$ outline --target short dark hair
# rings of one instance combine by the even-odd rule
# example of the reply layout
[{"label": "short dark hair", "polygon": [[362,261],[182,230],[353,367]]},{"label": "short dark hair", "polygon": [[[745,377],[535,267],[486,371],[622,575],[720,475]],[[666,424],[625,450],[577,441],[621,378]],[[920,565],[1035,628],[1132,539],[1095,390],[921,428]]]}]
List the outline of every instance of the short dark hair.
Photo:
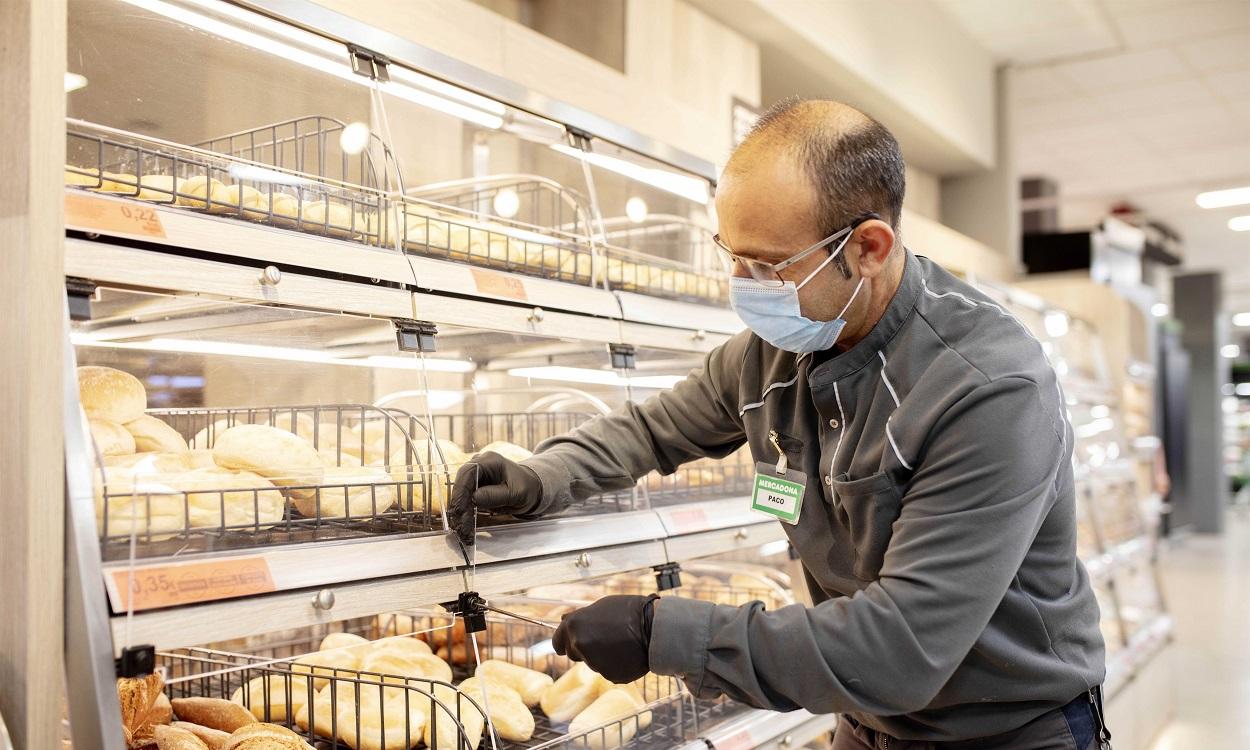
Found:
[{"label": "short dark hair", "polygon": [[[872,118],[846,105],[792,97],[772,105],[755,123],[743,145],[759,140],[777,138],[794,151],[812,182],[816,192],[818,229],[823,236],[828,236],[870,213],[877,213],[897,231],[905,192],[905,165],[898,142],[888,129]],[[839,114],[829,112],[836,104]]]}]

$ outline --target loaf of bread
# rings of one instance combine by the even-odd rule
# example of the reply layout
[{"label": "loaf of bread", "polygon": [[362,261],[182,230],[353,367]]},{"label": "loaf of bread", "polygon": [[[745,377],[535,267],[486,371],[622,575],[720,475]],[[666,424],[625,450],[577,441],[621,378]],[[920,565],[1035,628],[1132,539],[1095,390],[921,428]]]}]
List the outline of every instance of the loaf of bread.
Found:
[{"label": "loaf of bread", "polygon": [[494,441],[481,448],[477,453],[478,454],[489,452],[494,452],[514,462],[519,462],[529,458],[533,455],[529,450],[513,443],[505,441]]},{"label": "loaf of bread", "polygon": [[614,750],[631,741],[638,731],[650,723],[651,715],[649,711],[643,711],[645,705],[633,690],[618,686],[604,692],[570,722],[568,735],[582,738],[581,743],[592,750]]},{"label": "loaf of bread", "polygon": [[[361,659],[359,668],[361,672],[365,672],[402,678],[416,678],[449,682],[452,678],[452,670],[446,661],[432,654],[422,654],[403,649],[390,649],[384,646],[375,648]],[[389,684],[406,684],[404,680],[391,680],[384,677],[383,681]]]},{"label": "loaf of bread", "polygon": [[270,479],[275,484],[282,486],[304,486],[321,484],[325,470],[315,449],[305,440],[289,432],[269,426],[250,424],[231,427],[219,435],[213,448],[213,459],[219,465],[229,469],[250,471]]},{"label": "loaf of bread", "polygon": [[515,690],[528,708],[538,706],[545,692],[554,685],[553,678],[546,674],[504,661],[489,659],[479,664],[474,674],[489,681],[497,681]]},{"label": "loaf of bread", "polygon": [[119,678],[116,682],[120,704],[124,738],[128,747],[140,743],[152,736],[153,727],[159,724],[168,722],[169,718],[158,702],[163,695],[164,681],[159,673],[153,673],[141,678]]},{"label": "loaf of bread", "polygon": [[555,723],[565,723],[570,721],[592,704],[602,691],[602,686],[608,681],[582,662],[577,662],[545,691],[540,701],[540,706],[545,715]]},{"label": "loaf of bread", "polygon": [[258,721],[281,722],[294,717],[295,713],[310,699],[311,691],[307,678],[301,675],[268,674],[254,678],[234,691],[229,700],[250,710]]},{"label": "loaf of bread", "polygon": [[88,419],[89,427],[92,439],[98,453],[103,456],[129,455],[135,452],[135,442],[133,437],[121,424],[101,419]]},{"label": "loaf of bread", "polygon": [[345,705],[340,707],[337,716],[338,737],[354,750],[408,750],[420,744],[424,736],[429,701],[420,693],[410,689],[389,694],[381,704],[376,701],[364,702],[360,705]]},{"label": "loaf of bread", "polygon": [[535,719],[519,694],[509,686],[483,677],[473,677],[465,680],[458,686],[459,690],[473,699],[487,714],[500,738],[512,742],[525,742],[531,739],[535,728]]},{"label": "loaf of bread", "polygon": [[151,452],[181,453],[188,450],[187,442],[175,429],[156,417],[145,414],[124,424],[124,428],[133,436],[136,451]]},{"label": "loaf of bread", "polygon": [[197,737],[207,746],[208,750],[222,750],[230,737],[230,733],[219,730],[213,729],[189,722],[175,721],[170,726],[190,732]]},{"label": "loaf of bread", "polygon": [[190,697],[172,699],[173,710],[178,719],[227,732],[233,732],[241,727],[256,722],[252,713],[242,706],[229,700],[205,697]]},{"label": "loaf of bread", "polygon": [[209,750],[208,745],[200,739],[197,735],[186,729],[178,727],[160,725],[155,727],[152,734],[157,750]]},{"label": "loaf of bread", "polygon": [[430,750],[459,750],[464,747],[475,748],[480,744],[485,726],[485,716],[481,709],[451,686],[435,684],[432,691],[434,698],[431,718],[427,721],[424,734],[424,742]]},{"label": "loaf of bread", "polygon": [[128,470],[132,476],[137,477],[158,473],[180,473],[194,468],[192,464],[192,457],[190,452],[171,453],[157,452],[140,452],[131,454],[104,456],[104,466],[120,470]]},{"label": "loaf of bread", "polygon": [[377,516],[389,510],[395,503],[395,485],[389,475],[379,467],[336,466],[324,468],[323,487],[319,489],[300,489],[291,491],[292,502],[304,517],[322,519],[348,517],[359,519]]},{"label": "loaf of bread", "polygon": [[84,366],[77,369],[80,402],[84,411],[90,419],[99,419],[121,424],[137,419],[142,416],[146,407],[146,392],[142,383],[131,374],[113,368],[94,366]]},{"label": "loaf of bread", "polygon": [[298,735],[286,727],[271,723],[255,723],[241,728],[233,732],[222,750],[311,750],[310,746]]}]

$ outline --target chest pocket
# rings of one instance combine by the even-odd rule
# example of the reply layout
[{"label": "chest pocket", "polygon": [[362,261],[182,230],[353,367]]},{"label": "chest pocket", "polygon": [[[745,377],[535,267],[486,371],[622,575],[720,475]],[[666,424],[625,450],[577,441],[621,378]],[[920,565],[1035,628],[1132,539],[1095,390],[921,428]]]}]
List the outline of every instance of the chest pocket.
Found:
[{"label": "chest pocket", "polygon": [[892,524],[899,516],[901,509],[901,498],[889,474],[884,471],[865,478],[850,481],[844,473],[833,480],[831,486],[834,496],[833,504],[839,519],[847,526],[855,552],[854,575],[863,580],[875,580],[878,576],[892,533]]}]

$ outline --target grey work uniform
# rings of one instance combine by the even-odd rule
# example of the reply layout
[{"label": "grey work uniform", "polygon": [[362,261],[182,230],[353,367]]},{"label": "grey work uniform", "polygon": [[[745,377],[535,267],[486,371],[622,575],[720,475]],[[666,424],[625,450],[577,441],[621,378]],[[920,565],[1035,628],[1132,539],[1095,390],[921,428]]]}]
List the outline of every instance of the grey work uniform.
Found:
[{"label": "grey work uniform", "polygon": [[724,694],[758,707],[846,713],[862,726],[903,739],[947,741],[1013,732],[1102,682],[1105,663],[1098,604],[1077,554],[1071,431],[1061,390],[1038,342],[1014,317],[934,263],[907,253],[901,286],[873,331],[847,351],[795,356],[745,331],[710,353],[702,367],[668,392],[597,419],[544,445],[526,462],[542,479],[544,497],[536,513],[557,509],[571,499],[626,487],[653,469],[666,473],[699,456],[726,456],[746,441],[756,461],[777,462],[768,432],[776,429],[791,466],[808,477],[798,524],[782,524],[801,558],[816,607],[790,606],[767,613],[759,602],[739,607],[666,596],[657,607],[650,649],[652,670],[681,676],[697,696]]}]

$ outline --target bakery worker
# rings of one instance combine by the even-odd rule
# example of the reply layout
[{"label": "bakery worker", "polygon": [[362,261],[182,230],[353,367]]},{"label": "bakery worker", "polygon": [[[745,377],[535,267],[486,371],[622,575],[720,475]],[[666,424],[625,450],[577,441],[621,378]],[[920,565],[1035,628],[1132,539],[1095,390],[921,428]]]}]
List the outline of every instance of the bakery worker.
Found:
[{"label": "bakery worker", "polygon": [[755,484],[777,475],[803,483],[796,522],[782,524],[802,563],[815,607],[728,606],[680,597],[608,596],[567,616],[553,638],[555,648],[619,683],[653,672],[679,676],[699,698],[723,695],[762,708],[845,714],[834,748],[1097,748],[1095,695],[1105,673],[1099,610],[1086,570],[1077,557],[1073,441],[1062,390],[1039,342],[1015,318],[973,287],[904,247],[898,233],[904,190],[904,163],[896,140],[885,127],[853,108],[831,101],[786,101],[764,114],[728,163],[717,190],[718,246],[732,258],[731,302],[748,328],[711,352],[700,367],[670,390],[548,440],[522,465],[487,453],[456,476],[451,516],[461,534],[470,537],[474,510],[535,518],[593,494],[628,488],[653,469],[667,474],[697,457],[725,457],[746,443],[760,468]]}]

